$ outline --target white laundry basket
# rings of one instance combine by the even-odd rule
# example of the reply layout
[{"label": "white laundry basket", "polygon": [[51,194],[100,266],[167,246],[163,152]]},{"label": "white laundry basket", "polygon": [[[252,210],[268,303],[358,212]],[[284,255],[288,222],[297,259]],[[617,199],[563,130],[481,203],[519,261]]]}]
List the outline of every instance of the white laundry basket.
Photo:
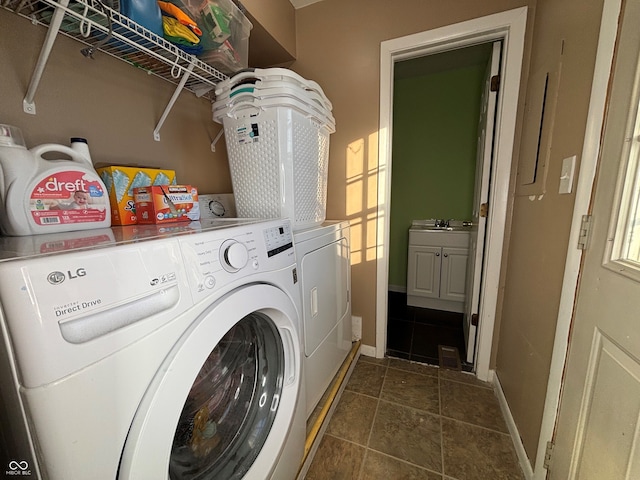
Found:
[{"label": "white laundry basket", "polygon": [[309,112],[284,103],[261,106],[259,101],[237,103],[229,108],[222,120],[224,128],[237,213],[239,217],[261,218],[274,218],[287,217],[291,220],[294,231],[321,224],[326,219],[326,201],[329,143],[329,136],[334,130],[331,125]]},{"label": "white laundry basket", "polygon": [[[329,140],[330,134],[335,133],[335,122],[331,113],[331,104],[318,87],[311,91],[295,87],[292,83],[275,87],[271,85],[257,88],[253,85],[234,83],[236,76],[220,85],[217,91],[218,97],[213,106],[213,120],[223,123],[237,212],[239,217],[263,218],[290,218],[294,231],[320,225],[326,219],[326,206]],[[270,69],[277,73],[276,78],[289,78],[282,75],[283,69]],[[246,80],[246,72],[237,76],[242,81]],[[260,70],[262,77],[268,78],[267,70]]]},{"label": "white laundry basket", "polygon": [[215,90],[216,98],[219,99],[223,96],[227,95],[232,95],[234,91],[247,87],[261,88],[285,86],[314,92],[320,95],[331,111],[333,105],[325,95],[320,85],[311,80],[305,79],[298,74],[290,70],[282,68],[274,68],[262,69],[256,68],[243,71],[217,85]]}]

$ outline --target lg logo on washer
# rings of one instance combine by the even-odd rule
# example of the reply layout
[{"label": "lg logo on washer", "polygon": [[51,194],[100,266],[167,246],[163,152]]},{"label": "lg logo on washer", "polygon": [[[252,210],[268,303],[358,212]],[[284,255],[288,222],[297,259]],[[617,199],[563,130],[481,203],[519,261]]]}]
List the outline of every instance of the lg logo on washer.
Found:
[{"label": "lg logo on washer", "polygon": [[47,277],[48,282],[53,285],[57,285],[63,283],[67,277],[71,280],[81,277],[86,276],[86,270],[83,268],[79,268],[74,272],[68,270],[66,276],[64,272],[57,271],[51,272]]}]

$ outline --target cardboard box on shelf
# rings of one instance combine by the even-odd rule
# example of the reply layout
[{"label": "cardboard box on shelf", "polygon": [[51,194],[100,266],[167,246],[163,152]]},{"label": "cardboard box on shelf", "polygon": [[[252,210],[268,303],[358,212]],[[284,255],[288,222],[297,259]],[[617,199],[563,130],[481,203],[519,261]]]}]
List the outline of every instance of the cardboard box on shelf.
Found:
[{"label": "cardboard box on shelf", "polygon": [[176,184],[175,171],[166,169],[160,169],[125,166],[104,166],[96,169],[107,189],[111,207],[112,225],[131,225],[137,223],[135,204],[133,196],[134,188],[155,185],[169,185]]},{"label": "cardboard box on shelf", "polygon": [[134,198],[138,224],[155,224],[185,221],[192,221],[200,219],[200,213],[197,190],[196,188],[189,185],[170,185],[166,186],[157,186],[139,187],[134,189]]}]

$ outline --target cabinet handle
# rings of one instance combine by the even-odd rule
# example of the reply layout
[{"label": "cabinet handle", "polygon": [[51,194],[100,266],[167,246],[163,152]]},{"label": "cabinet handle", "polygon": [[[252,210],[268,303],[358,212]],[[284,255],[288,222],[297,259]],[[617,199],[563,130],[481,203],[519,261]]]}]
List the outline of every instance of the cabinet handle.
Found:
[{"label": "cabinet handle", "polygon": [[448,257],[448,254],[444,253],[446,254],[443,254],[444,257]]},{"label": "cabinet handle", "polygon": [[436,257],[440,256],[440,253],[436,253],[435,255]]}]

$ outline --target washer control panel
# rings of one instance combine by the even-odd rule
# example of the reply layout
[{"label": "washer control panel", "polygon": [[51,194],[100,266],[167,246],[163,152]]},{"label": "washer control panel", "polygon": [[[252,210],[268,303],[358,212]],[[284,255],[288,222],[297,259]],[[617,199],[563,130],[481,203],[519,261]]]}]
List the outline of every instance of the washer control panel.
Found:
[{"label": "washer control panel", "polygon": [[279,270],[295,264],[295,257],[290,222],[280,219],[204,232],[180,238],[180,245],[190,287],[194,301],[198,302],[213,292],[260,272]]},{"label": "washer control panel", "polygon": [[290,249],[293,250],[293,239],[291,231],[291,226],[288,224],[284,224],[273,227],[267,228],[264,231],[265,242],[268,258],[286,251]]}]

